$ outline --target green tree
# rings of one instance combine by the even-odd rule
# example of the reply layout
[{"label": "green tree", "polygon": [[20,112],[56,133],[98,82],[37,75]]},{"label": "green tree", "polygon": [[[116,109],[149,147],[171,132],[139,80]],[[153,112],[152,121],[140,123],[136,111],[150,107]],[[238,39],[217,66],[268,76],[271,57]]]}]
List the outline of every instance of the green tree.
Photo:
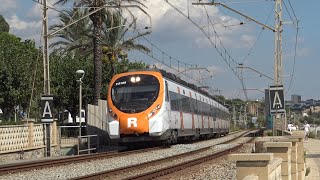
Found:
[{"label": "green tree", "polygon": [[8,23],[6,21],[2,15],[0,15],[0,32],[9,32],[10,28]]},{"label": "green tree", "polygon": [[[51,79],[52,93],[56,95],[54,99],[55,114],[61,111],[68,110],[74,118],[78,114],[79,106],[79,85],[76,80],[80,78],[76,73],[77,69],[81,69],[85,71],[85,75],[83,79],[83,108],[93,100],[94,96],[93,88],[94,82],[92,81],[93,75],[93,65],[90,58],[82,56],[80,53],[75,53],[67,52],[62,55],[57,52],[50,54],[50,65],[52,74]],[[124,72],[130,69],[137,69],[146,68],[145,64],[141,62],[131,62],[126,59],[120,61],[116,63],[117,71],[120,72]],[[110,68],[110,64],[104,63],[103,66],[103,82],[102,99],[106,99],[108,84],[113,75],[107,72]]]},{"label": "green tree", "polygon": [[6,119],[10,119],[14,113],[15,107],[19,105],[25,113],[29,106],[30,102],[31,94],[36,94],[41,92],[41,86],[39,87],[41,80],[41,76],[39,76],[41,68],[40,67],[41,62],[40,59],[41,52],[35,48],[35,43],[29,40],[23,41],[19,38],[13,35],[9,34],[5,32],[0,32],[0,98],[4,99],[0,103],[0,107],[3,111]]},{"label": "green tree", "polygon": [[110,74],[114,75],[117,73],[117,69],[115,66],[118,61],[126,59],[128,57],[127,53],[132,50],[145,51],[143,52],[148,53],[151,51],[147,47],[140,44],[136,43],[135,39],[146,34],[139,34],[136,36],[131,37],[125,40],[123,40],[130,27],[132,29],[136,22],[133,22],[127,25],[127,19],[123,18],[120,11],[110,12],[112,11],[107,11],[106,14],[107,19],[104,23],[103,29],[102,44],[103,62],[110,63],[112,68],[110,70],[113,72]]},{"label": "green tree", "polygon": [[[92,52],[92,38],[89,37],[92,28],[92,24],[89,18],[84,18],[84,19],[54,34],[51,38],[55,38],[57,40],[50,44],[50,47],[64,53],[69,52],[79,51],[82,55],[87,55]],[[87,9],[74,9],[70,10],[65,10],[60,13],[59,16],[60,23],[50,26],[49,30],[52,32],[56,31],[60,29],[78,19],[79,19],[89,13]]]},{"label": "green tree", "polygon": [[56,52],[50,55],[51,78],[52,94],[55,94],[54,101],[55,113],[57,113],[64,110],[68,110],[74,118],[77,113],[79,109],[79,84],[76,80],[80,78],[76,73],[77,70],[81,69],[85,71],[85,75],[83,79],[83,102],[84,107],[93,97],[92,91],[89,87],[93,84],[91,80],[93,78],[92,75],[93,67],[90,59],[75,53],[70,52],[63,55]]},{"label": "green tree", "polygon": [[[108,19],[107,15],[110,10],[106,10],[106,8],[102,8],[101,10],[89,16],[90,20],[92,21],[93,29],[92,37],[93,49],[94,74],[94,94],[95,92],[94,99],[94,103],[97,104],[100,97],[101,92],[102,76],[102,59],[103,55],[102,50],[102,46],[103,40],[102,42],[103,36],[102,38],[103,23],[106,23],[106,19]],[[75,8],[76,7],[89,7],[89,12],[96,10],[97,7],[101,7],[107,5],[118,5],[119,1],[115,0],[114,1],[98,0],[79,0],[74,3]],[[64,4],[70,2],[70,0],[59,0],[54,4]],[[134,2],[142,5],[139,0],[138,0],[137,0],[131,2]],[[113,24],[112,23],[107,21],[107,23]],[[113,18],[108,18],[111,19]]]}]

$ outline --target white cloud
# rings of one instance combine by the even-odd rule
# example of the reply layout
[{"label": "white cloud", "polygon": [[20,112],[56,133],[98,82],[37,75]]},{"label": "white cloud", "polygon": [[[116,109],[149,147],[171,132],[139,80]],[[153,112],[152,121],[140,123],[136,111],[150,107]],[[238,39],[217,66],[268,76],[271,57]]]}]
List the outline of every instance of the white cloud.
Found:
[{"label": "white cloud", "polygon": [[11,12],[15,10],[17,6],[17,4],[16,0],[0,0],[0,14],[3,14]]},{"label": "white cloud", "polygon": [[[297,58],[302,57],[306,57],[310,55],[312,51],[312,49],[308,48],[297,48],[297,50],[296,54]],[[285,53],[284,52],[284,57],[288,60],[293,60],[293,58],[295,54],[294,49],[289,52]]]},{"label": "white cloud", "polygon": [[[297,43],[300,44],[300,43],[304,43],[305,41],[304,37],[298,37],[297,39]],[[295,43],[296,41],[296,39],[293,39],[295,40],[291,41]]]},{"label": "white cloud", "polygon": [[226,69],[218,66],[216,66],[210,65],[212,66],[208,66],[207,68],[210,72],[211,75],[216,76],[216,75],[228,72]]},{"label": "white cloud", "polygon": [[[190,39],[193,45],[197,47],[207,47],[211,46],[209,41],[201,31],[185,17],[183,16],[176,10],[162,0],[153,0],[145,3],[148,8],[146,10],[152,19],[152,30],[154,34],[166,34],[160,39],[163,41],[171,41],[174,37],[175,41]],[[188,8],[187,2],[183,0],[177,1],[168,1],[171,3],[179,10],[185,14],[189,14],[191,19],[197,24],[202,27],[207,34],[209,26],[209,35],[214,40],[214,31],[212,27],[212,24],[224,44],[230,47],[235,47],[232,45],[235,45],[233,39],[235,38],[234,34],[245,30],[249,26],[245,26],[245,28],[239,28],[240,20],[229,16],[224,15],[219,12],[219,8],[215,6],[206,7],[207,13],[203,6],[194,6],[190,3],[188,12]],[[144,25],[141,26],[146,26],[150,19],[139,10],[133,12],[138,18],[139,23]],[[237,37],[239,44],[244,44],[248,45],[250,35],[246,35],[241,38]],[[208,13],[210,20],[206,18]],[[237,46],[242,48],[245,46]]]},{"label": "white cloud", "polygon": [[[192,45],[199,48],[212,47],[211,43],[207,38],[209,36],[214,45],[220,46],[220,39],[225,48],[250,48],[256,38],[251,35],[252,25],[240,26],[241,21],[239,19],[229,16],[220,13],[219,8],[215,6],[206,7],[207,12],[206,12],[203,6],[194,6],[190,5],[190,9],[189,13],[192,20],[203,28],[204,33],[197,27],[171,7],[164,3],[156,2],[160,0],[154,0],[149,8],[150,13],[153,18],[154,32],[164,33],[167,32],[163,40],[171,40],[173,36],[178,41],[188,39],[192,41]],[[171,1],[175,6],[186,14],[188,14],[186,1]],[[156,7],[160,4],[162,9]],[[206,17],[208,12],[210,19]],[[218,40],[215,31],[219,37]],[[155,3],[155,7],[151,6]],[[155,11],[152,9],[158,9]]]},{"label": "white cloud", "polygon": [[[32,8],[28,10],[27,15],[27,16],[32,18],[35,17],[42,18],[43,14],[43,9],[41,4],[35,3],[35,4]],[[52,8],[48,8],[48,9],[47,13],[48,11],[49,20],[53,17],[55,18],[59,13],[59,12],[52,9],[60,9],[60,6],[53,6],[53,4],[57,1],[55,0],[50,0],[48,4],[46,5]]]},{"label": "white cloud", "polygon": [[307,48],[299,48],[297,51],[297,56],[304,57],[308,56],[311,52],[311,49]]},{"label": "white cloud", "polygon": [[247,48],[251,47],[256,39],[256,37],[249,35],[244,34],[243,36],[242,34],[240,39],[242,43],[238,45],[241,45],[243,47],[247,47]]},{"label": "white cloud", "polygon": [[37,21],[30,21],[28,22],[20,19],[17,15],[14,15],[12,16],[7,20],[10,25],[10,29],[11,28],[14,30],[23,30],[31,28],[36,28],[41,26],[41,22]]},{"label": "white cloud", "polygon": [[[23,39],[31,39],[35,40],[36,44],[39,45],[40,40],[41,36],[42,26],[42,18],[43,14],[42,9],[42,5],[37,3],[33,3],[35,4],[29,8],[31,9],[24,9],[25,11],[25,16],[20,16],[16,13],[11,12],[9,16],[8,15],[6,19],[10,26],[10,33],[11,33],[22,38]],[[48,11],[49,22],[49,26],[52,24],[58,23],[58,17],[57,19],[58,12],[50,9]],[[56,1],[54,0],[50,0],[48,4],[48,6],[52,6],[52,4]],[[14,3],[13,0],[12,3]]]}]

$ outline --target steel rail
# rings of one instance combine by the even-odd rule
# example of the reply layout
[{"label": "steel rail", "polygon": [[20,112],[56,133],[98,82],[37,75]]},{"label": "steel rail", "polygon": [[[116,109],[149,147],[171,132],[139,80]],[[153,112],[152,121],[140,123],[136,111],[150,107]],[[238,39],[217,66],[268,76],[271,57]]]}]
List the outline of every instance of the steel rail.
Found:
[{"label": "steel rail", "polygon": [[[114,169],[86,175],[78,177],[73,178],[73,180],[91,180],[111,178],[114,176],[121,174],[124,172],[129,172],[136,169],[143,169],[152,165],[157,164],[168,162],[178,158],[181,158],[194,155],[211,149],[214,146],[210,146],[208,147],[207,147],[192,151],[183,153],[178,155],[174,156],[167,157],[155,160],[142,163],[137,165],[131,166],[127,166]],[[184,168],[177,167],[175,170],[171,171],[169,170],[177,166],[181,166],[181,164],[186,164],[190,165],[188,167],[196,165],[205,162],[205,158],[210,158],[206,161],[219,157],[243,146],[244,143],[241,144],[236,146],[232,148],[215,153],[209,156],[196,159],[189,162],[186,162],[161,169],[134,176],[132,176],[128,178],[123,178],[126,179],[150,179],[168,174],[182,169]],[[243,134],[230,140],[219,143],[216,145],[223,144],[236,140],[241,137],[250,133],[251,132],[244,132]],[[253,140],[255,138],[254,137],[247,141],[246,143]]]},{"label": "steel rail", "polygon": [[164,149],[163,148],[155,147],[154,148],[150,148],[121,152],[116,151],[102,152],[104,153],[91,154],[76,156],[60,158],[45,160],[37,160],[25,162],[21,162],[2,165],[0,165],[0,175],[4,175],[10,173],[14,173],[26,171],[33,169],[41,169],[51,167],[60,166],[70,164],[83,162],[88,161],[90,161],[103,158],[104,159],[116,157],[129,155],[135,153],[143,153],[149,151],[160,149]]}]

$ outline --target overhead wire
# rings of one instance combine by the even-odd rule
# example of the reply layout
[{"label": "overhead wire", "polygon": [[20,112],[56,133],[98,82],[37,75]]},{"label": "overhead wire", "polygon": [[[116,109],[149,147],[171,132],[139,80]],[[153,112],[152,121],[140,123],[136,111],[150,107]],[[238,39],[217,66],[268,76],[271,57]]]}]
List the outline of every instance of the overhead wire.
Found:
[{"label": "overhead wire", "polygon": [[[30,117],[30,114],[32,103],[33,96],[34,92],[35,80],[37,76],[35,75],[37,75],[38,63],[41,53],[38,52],[35,65],[34,75],[32,79],[33,79],[32,82],[31,93],[30,98],[28,111],[27,116],[27,121]],[[41,47],[42,43],[43,30],[43,26],[41,26],[41,30],[39,42],[39,47]],[[33,1],[37,2],[34,0],[33,0]]]},{"label": "overhead wire", "polygon": [[298,19],[293,8],[290,0],[288,0],[290,6],[292,11],[295,18],[296,19]]},{"label": "overhead wire", "polygon": [[266,2],[275,1],[273,0],[254,0],[250,1],[240,1],[242,2],[238,1],[239,2],[233,1],[226,3],[224,4],[235,4],[250,3],[257,3]]},{"label": "overhead wire", "polygon": [[[260,32],[257,38],[251,47],[246,55],[242,60],[243,63],[251,54],[253,50],[253,49],[260,38],[262,34],[262,33],[264,30],[264,29],[263,27],[260,31]],[[267,24],[270,18],[273,11],[273,9],[272,7],[265,23],[266,24]]]},{"label": "overhead wire", "polygon": [[[224,46],[220,38],[220,37],[212,24],[213,24],[212,21],[211,21],[211,25],[214,31],[215,38],[215,42],[212,41],[211,37],[207,34],[203,28],[199,26],[196,22],[189,17],[180,10],[167,0],[163,0],[183,16],[188,19],[191,23],[200,29],[200,30],[210,42],[218,52],[222,58],[226,63],[232,71],[239,79],[241,83],[245,96],[246,100],[247,98],[247,94],[245,90],[246,89],[244,83],[243,79],[239,70],[235,70],[234,66],[238,66],[240,64],[235,60],[233,59]],[[207,10],[205,9],[207,16],[207,18],[211,20],[212,19],[209,16]],[[220,45],[220,48],[217,46]],[[217,41],[218,39],[218,43],[217,45]]]},{"label": "overhead wire", "polygon": [[[164,63],[162,63],[162,61],[154,56],[149,54],[150,53],[147,53],[141,50],[137,50],[140,51],[142,53],[155,60],[172,69],[178,72],[179,72],[178,69],[175,68],[171,66],[171,67],[168,65]],[[200,85],[204,85],[199,81],[197,80],[192,77],[185,74],[183,75],[195,81],[196,83],[197,81]]]},{"label": "overhead wire", "polygon": [[296,27],[297,27],[296,22],[292,17],[291,14],[288,9],[286,5],[285,1],[283,1],[284,6],[292,22],[295,26]]},{"label": "overhead wire", "polygon": [[293,61],[294,61],[293,63],[293,67],[291,75],[289,84],[286,94],[289,92],[292,84],[295,71],[295,67],[296,59],[297,52],[298,38],[299,28],[298,24],[299,26],[299,21],[297,21],[296,35],[295,38],[295,49]]}]

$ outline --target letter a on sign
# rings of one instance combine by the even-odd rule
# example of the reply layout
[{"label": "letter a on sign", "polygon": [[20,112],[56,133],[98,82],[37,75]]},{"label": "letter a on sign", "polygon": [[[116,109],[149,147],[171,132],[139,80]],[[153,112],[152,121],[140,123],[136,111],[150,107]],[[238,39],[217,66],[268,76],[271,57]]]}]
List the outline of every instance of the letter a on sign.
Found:
[{"label": "letter a on sign", "polygon": [[272,113],[276,113],[285,112],[285,108],[284,107],[285,103],[284,96],[283,86],[270,86],[269,93],[269,102],[270,112]]},{"label": "letter a on sign", "polygon": [[48,95],[46,96],[42,96],[41,99],[42,115],[41,122],[46,123],[52,123],[53,121],[53,116],[52,112],[53,106],[53,96]]},{"label": "letter a on sign", "polygon": [[279,95],[279,94],[276,90],[273,103],[273,108],[283,109],[281,108],[283,108],[282,105]]},{"label": "letter a on sign", "polygon": [[49,103],[48,101],[45,101],[45,105],[42,117],[46,117],[47,115],[52,118],[52,115]]}]

